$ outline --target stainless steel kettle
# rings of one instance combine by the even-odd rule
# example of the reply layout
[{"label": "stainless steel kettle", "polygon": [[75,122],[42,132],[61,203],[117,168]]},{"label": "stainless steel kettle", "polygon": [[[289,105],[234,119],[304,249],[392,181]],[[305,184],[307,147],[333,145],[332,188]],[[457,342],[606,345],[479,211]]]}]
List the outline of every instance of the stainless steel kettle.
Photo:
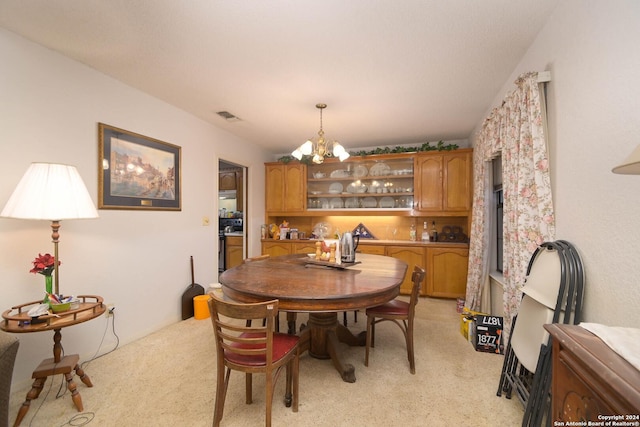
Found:
[{"label": "stainless steel kettle", "polygon": [[340,247],[341,261],[345,263],[351,263],[355,262],[356,252],[359,242],[359,235],[354,235],[350,232],[344,232],[340,240]]}]

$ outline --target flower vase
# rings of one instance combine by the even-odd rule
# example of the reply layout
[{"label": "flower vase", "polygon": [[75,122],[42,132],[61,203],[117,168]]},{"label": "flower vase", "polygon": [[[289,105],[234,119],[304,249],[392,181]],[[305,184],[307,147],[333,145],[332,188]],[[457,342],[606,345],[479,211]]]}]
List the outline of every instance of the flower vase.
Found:
[{"label": "flower vase", "polygon": [[45,275],[45,288],[46,294],[43,303],[48,304],[49,304],[49,294],[53,293],[53,279],[52,275]]}]

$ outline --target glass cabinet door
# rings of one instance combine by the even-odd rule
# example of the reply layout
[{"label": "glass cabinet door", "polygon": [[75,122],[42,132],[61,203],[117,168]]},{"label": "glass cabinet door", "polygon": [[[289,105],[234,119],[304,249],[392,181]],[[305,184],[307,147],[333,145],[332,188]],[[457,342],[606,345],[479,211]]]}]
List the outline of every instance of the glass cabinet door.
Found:
[{"label": "glass cabinet door", "polygon": [[404,157],[377,159],[368,158],[354,159],[342,163],[328,161],[320,165],[310,165],[307,170],[307,210],[332,210],[336,209],[351,210],[407,210],[413,208],[414,200],[414,182],[413,157],[403,156]]}]

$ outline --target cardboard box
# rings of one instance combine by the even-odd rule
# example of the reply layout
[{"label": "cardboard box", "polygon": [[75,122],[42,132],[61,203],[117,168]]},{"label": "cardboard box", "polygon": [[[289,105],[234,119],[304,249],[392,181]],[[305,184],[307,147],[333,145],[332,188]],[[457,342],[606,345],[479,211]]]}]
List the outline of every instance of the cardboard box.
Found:
[{"label": "cardboard box", "polygon": [[498,354],[504,354],[504,346],[502,338],[503,324],[503,318],[498,316],[481,315],[475,315],[475,330],[473,334],[473,343],[476,351],[493,353]]}]

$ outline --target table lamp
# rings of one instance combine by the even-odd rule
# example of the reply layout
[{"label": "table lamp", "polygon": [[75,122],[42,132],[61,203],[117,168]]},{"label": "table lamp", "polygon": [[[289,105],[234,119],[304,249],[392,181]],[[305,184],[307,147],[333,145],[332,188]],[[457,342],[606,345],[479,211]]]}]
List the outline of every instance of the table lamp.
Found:
[{"label": "table lamp", "polygon": [[640,175],[640,144],[621,164],[613,168],[612,171],[613,173],[622,174],[631,174]]},{"label": "table lamp", "polygon": [[54,264],[55,294],[59,294],[58,249],[60,221],[68,219],[77,219],[98,218],[98,213],[83,181],[75,167],[69,165],[45,163],[32,163],[20,181],[0,214],[1,217],[35,220],[51,220],[52,240],[54,244]]}]

